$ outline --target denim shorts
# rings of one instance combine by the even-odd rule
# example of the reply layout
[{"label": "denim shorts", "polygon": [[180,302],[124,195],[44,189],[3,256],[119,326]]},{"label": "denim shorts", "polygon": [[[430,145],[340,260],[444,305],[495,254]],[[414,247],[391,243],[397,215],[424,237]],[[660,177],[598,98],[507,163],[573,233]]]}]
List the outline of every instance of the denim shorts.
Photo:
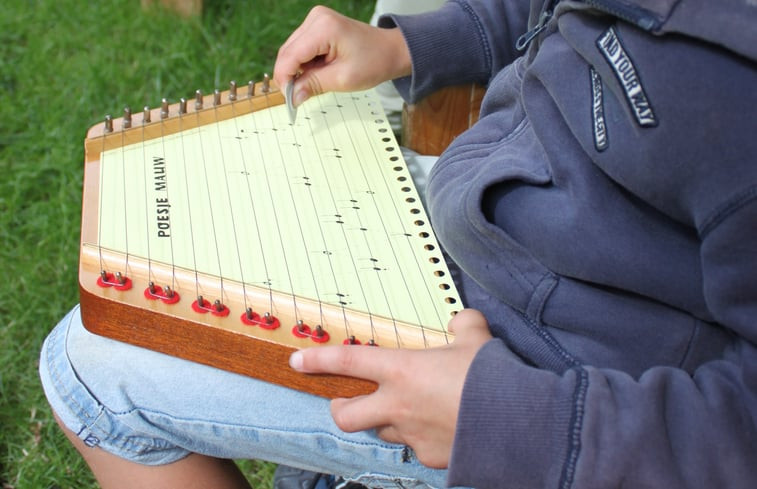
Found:
[{"label": "denim shorts", "polygon": [[223,458],[254,458],[314,471],[339,475],[371,487],[414,488],[445,487],[446,471],[427,468],[418,462],[407,447],[384,442],[371,431],[350,434],[341,431],[330,417],[329,400],[147,350],[91,334],[83,327],[77,306],[52,331],[43,345],[40,366],[41,379],[48,401],[66,426],[90,446],[96,446],[125,459],[142,464],[155,465],[171,463],[193,452]]}]

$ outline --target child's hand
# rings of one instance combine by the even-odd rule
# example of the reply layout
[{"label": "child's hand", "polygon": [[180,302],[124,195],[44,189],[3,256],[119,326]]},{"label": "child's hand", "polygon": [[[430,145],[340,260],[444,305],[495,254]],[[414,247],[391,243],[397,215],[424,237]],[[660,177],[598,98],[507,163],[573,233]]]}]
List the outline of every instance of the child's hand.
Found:
[{"label": "child's hand", "polygon": [[350,91],[370,88],[384,81],[408,75],[411,71],[409,51],[400,30],[378,28],[346,17],[326,7],[319,6],[312,9],[300,27],[295,30],[280,48],[274,70],[274,79],[282,90],[293,77],[298,76],[294,87],[293,102],[296,107],[311,96],[330,91]]},{"label": "child's hand", "polygon": [[454,342],[448,346],[423,350],[408,350],[359,346],[339,346],[311,348],[294,353],[289,363],[298,371],[309,373],[332,373],[368,379],[378,383],[378,388],[374,393],[349,399],[334,399],[331,405],[332,415],[337,425],[345,431],[352,432],[375,428],[379,436],[386,441],[405,444],[413,448],[421,464],[442,469],[448,465],[452,447],[463,386],[468,369],[480,347],[491,338],[486,320],[480,312],[471,309],[461,311],[448,323],[455,336]]}]

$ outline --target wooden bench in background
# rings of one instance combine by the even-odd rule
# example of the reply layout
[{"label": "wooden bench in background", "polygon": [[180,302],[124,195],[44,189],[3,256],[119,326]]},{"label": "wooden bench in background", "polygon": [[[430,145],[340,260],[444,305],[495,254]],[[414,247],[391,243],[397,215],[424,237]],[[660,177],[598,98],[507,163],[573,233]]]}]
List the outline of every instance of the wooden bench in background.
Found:
[{"label": "wooden bench in background", "polygon": [[412,105],[406,105],[403,111],[402,122],[401,144],[421,154],[430,155],[438,155],[461,133],[473,125],[478,119],[485,88],[479,85],[471,84],[444,88]]},{"label": "wooden bench in background", "polygon": [[[166,8],[173,10],[185,17],[201,15],[203,6],[203,0],[157,0]],[[156,0],[141,0],[142,7],[145,8],[154,3]]]}]

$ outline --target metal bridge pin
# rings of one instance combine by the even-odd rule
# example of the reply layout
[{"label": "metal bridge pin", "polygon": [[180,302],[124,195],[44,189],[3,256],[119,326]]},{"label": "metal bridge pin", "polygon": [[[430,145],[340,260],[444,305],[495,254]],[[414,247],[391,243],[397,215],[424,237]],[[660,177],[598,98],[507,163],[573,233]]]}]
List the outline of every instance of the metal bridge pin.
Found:
[{"label": "metal bridge pin", "polygon": [[234,102],[237,98],[237,85],[235,81],[231,81],[230,83],[229,94],[229,100]]},{"label": "metal bridge pin", "polygon": [[195,93],[195,109],[200,111],[203,107],[203,98],[201,90],[197,89]]},{"label": "metal bridge pin", "polygon": [[128,106],[124,108],[124,112],[122,129],[127,129],[131,127],[132,125],[132,114],[131,110]]},{"label": "metal bridge pin", "polygon": [[161,119],[165,119],[168,117],[169,113],[169,106],[168,102],[166,98],[163,98],[161,102],[161,108],[160,115]]}]

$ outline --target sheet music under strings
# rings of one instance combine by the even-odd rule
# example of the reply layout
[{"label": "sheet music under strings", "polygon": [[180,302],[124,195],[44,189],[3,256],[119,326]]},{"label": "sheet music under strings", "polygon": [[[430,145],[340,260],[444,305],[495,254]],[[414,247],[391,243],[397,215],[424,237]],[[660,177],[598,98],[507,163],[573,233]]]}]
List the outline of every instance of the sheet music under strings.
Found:
[{"label": "sheet music under strings", "polygon": [[[391,322],[398,321],[445,333],[448,321],[462,306],[399,148],[373,91],[327,95],[311,98],[300,109],[296,124],[290,124],[284,104],[272,107],[183,130],[103,151],[100,160],[98,247],[102,269],[125,269],[142,262],[152,280],[165,283],[191,301],[200,296],[225,300],[231,294],[239,294],[246,307],[253,307],[250,294],[267,297],[268,305],[253,304],[255,309],[277,310],[277,296],[287,295],[296,318],[302,301],[315,301],[320,309],[319,318],[306,318],[329,329],[332,335],[350,337],[350,311],[356,311]],[[403,346],[402,334],[389,339],[385,332],[379,341]],[[123,258],[123,264],[112,264],[113,254]],[[185,119],[199,117],[195,112],[178,116]],[[176,277],[195,276],[194,284]],[[334,310],[343,322],[335,325]]]}]

